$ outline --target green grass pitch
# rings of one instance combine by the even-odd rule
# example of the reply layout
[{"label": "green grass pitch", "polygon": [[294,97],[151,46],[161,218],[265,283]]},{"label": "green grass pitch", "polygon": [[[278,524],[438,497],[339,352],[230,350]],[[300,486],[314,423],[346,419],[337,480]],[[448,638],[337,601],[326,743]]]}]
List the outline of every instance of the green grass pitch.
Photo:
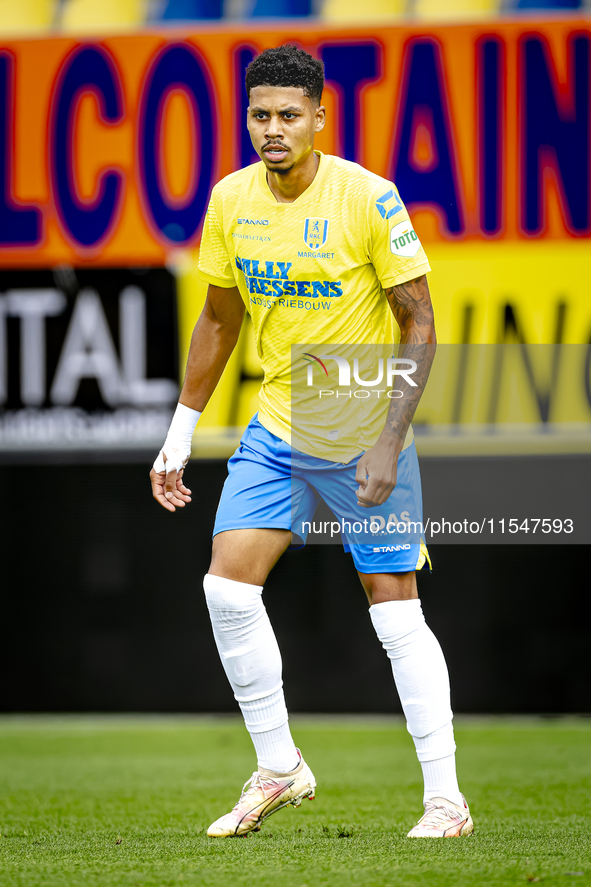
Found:
[{"label": "green grass pitch", "polygon": [[208,839],[204,833],[210,821],[230,809],[255,765],[248,736],[237,718],[127,717],[0,717],[0,887],[168,887],[172,885],[255,885],[259,887],[354,887],[478,885],[591,885],[591,720],[579,719],[456,719],[460,781],[472,809],[477,833],[468,839],[410,840],[404,836],[421,812],[421,779],[411,740],[400,720],[379,718],[292,718],[292,730],[318,780],[317,800],[285,809],[268,819],[260,833],[237,839]]}]

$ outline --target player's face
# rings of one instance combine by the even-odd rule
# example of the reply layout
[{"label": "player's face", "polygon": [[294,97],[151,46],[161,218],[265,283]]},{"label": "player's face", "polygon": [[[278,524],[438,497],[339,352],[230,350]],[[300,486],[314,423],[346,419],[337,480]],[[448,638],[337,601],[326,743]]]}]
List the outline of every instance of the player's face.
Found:
[{"label": "player's face", "polygon": [[315,133],[324,129],[325,117],[325,110],[323,106],[319,106],[308,97],[301,88],[259,86],[251,89],[247,120],[248,128],[254,148],[269,170],[279,174],[285,174],[304,164],[312,152]]}]

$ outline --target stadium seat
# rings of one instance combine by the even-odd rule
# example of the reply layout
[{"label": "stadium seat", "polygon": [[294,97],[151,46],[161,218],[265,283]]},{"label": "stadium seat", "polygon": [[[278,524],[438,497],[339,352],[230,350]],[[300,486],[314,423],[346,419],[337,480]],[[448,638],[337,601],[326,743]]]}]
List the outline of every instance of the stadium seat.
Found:
[{"label": "stadium seat", "polygon": [[0,0],[0,33],[20,32],[27,33],[34,33],[48,29],[53,25],[58,4],[58,0]]},{"label": "stadium seat", "polygon": [[223,15],[223,0],[168,0],[156,18],[162,21],[176,21],[200,19],[220,19]]},{"label": "stadium seat", "polygon": [[324,20],[336,22],[341,21],[348,21],[369,22],[377,20],[383,21],[393,17],[398,17],[405,14],[406,8],[406,0],[366,0],[362,3],[357,0],[326,0],[321,11],[321,16]]},{"label": "stadium seat", "polygon": [[147,4],[146,0],[65,0],[62,10],[61,21],[62,29],[66,31],[117,29],[138,27],[145,22]]},{"label": "stadium seat", "polygon": [[499,10],[501,0],[416,0],[413,11],[416,16],[423,19],[447,19],[480,18],[495,15]]},{"label": "stadium seat", "polygon": [[256,0],[249,17],[264,17],[268,18],[299,17],[311,15],[312,9],[311,0]]}]

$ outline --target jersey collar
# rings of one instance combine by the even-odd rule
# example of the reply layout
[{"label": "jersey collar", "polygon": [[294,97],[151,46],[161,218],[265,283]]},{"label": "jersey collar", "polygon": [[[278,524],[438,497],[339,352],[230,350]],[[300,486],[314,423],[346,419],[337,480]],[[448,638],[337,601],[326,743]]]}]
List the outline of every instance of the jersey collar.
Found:
[{"label": "jersey collar", "polygon": [[287,203],[278,202],[269,187],[266,176],[266,165],[261,161],[258,165],[258,184],[260,192],[265,201],[279,207],[299,206],[307,203],[316,197],[321,190],[329,174],[332,164],[333,158],[329,155],[325,155],[317,149],[313,151],[319,158],[319,165],[315,176],[313,180],[306,190],[293,202]]}]

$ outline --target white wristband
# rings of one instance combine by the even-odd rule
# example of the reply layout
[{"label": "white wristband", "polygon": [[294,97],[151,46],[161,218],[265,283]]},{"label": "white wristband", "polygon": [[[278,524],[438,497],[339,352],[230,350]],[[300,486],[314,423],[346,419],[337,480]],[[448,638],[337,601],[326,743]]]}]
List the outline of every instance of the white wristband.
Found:
[{"label": "white wristband", "polygon": [[167,440],[177,440],[182,441],[190,446],[193,434],[197,423],[202,412],[191,409],[178,402],[176,410],[172,418],[170,427],[167,436]]},{"label": "white wristband", "polygon": [[182,404],[178,403],[164,444],[154,463],[153,469],[158,473],[174,471],[179,471],[184,468],[190,457],[193,432],[202,412],[189,408]]}]

